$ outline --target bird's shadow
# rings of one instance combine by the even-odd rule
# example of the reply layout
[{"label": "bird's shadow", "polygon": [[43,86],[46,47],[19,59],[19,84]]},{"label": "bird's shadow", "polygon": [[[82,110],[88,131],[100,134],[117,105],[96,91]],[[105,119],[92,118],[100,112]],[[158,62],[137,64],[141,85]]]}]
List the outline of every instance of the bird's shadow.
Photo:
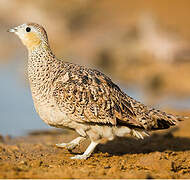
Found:
[{"label": "bird's shadow", "polygon": [[96,150],[97,150],[104,153],[108,152],[111,156],[112,155],[135,154],[144,153],[144,154],[158,151],[158,152],[169,151],[183,151],[190,150],[190,138],[182,137],[174,137],[172,133],[175,129],[173,130],[168,132],[164,134],[153,134],[152,136],[148,137],[143,140],[139,140],[129,137],[127,137],[117,138],[112,141],[109,141],[105,144],[99,144]]}]

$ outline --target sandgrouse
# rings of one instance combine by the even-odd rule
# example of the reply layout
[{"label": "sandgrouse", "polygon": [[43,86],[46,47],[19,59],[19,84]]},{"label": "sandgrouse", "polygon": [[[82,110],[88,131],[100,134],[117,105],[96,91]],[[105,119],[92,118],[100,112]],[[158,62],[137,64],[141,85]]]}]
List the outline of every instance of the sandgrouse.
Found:
[{"label": "sandgrouse", "polygon": [[7,31],[14,32],[22,40],[23,44],[27,47],[29,55],[28,58],[28,76],[35,108],[41,119],[51,126],[62,128],[67,127],[75,130],[80,136],[68,143],[57,144],[58,147],[64,147],[70,150],[74,149],[77,145],[88,137],[90,138],[91,142],[85,152],[81,155],[77,155],[70,158],[75,159],[85,159],[89,157],[95,148],[101,141],[102,137],[112,141],[115,136],[123,136],[127,134],[143,139],[143,135],[148,135],[147,131],[161,129],[165,129],[177,124],[181,117],[176,116],[148,107],[132,98],[123,92],[117,85],[112,82],[110,78],[97,70],[92,69],[79,65],[67,62],[63,60],[57,59],[51,50],[48,42],[48,38],[46,32],[42,26],[35,23],[27,23],[10,29]]}]

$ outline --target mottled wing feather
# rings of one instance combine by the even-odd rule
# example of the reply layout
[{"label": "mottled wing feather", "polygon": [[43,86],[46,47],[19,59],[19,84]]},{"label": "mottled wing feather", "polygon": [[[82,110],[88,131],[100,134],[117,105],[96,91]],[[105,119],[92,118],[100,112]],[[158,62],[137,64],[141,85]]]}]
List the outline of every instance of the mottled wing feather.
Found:
[{"label": "mottled wing feather", "polygon": [[59,71],[53,82],[55,87],[53,94],[58,106],[62,112],[72,114],[73,120],[78,122],[85,123],[96,123],[116,125],[120,125],[131,126],[134,128],[140,128],[148,130],[163,129],[168,128],[174,125],[179,121],[177,117],[155,109],[154,108],[150,108],[139,102],[135,100],[120,90],[118,86],[111,81],[111,79],[106,76],[99,71],[86,68],[85,67],[69,63],[64,63],[62,67],[63,71]]},{"label": "mottled wing feather", "polygon": [[72,64],[68,64],[63,67],[64,71],[59,74],[54,83],[56,87],[53,94],[56,101],[61,111],[68,113],[73,115],[75,121],[81,122],[98,123],[117,125],[118,120],[122,121],[127,124],[135,126],[141,127],[141,125],[136,118],[133,108],[126,98],[126,95],[121,91],[119,87],[112,82],[108,77],[96,70],[88,69],[78,65],[72,66]]}]

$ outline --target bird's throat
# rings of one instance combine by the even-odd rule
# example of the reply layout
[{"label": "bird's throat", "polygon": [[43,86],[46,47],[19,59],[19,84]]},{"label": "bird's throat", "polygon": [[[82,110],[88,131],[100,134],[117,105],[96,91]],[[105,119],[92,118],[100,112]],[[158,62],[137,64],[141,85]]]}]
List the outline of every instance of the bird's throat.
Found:
[{"label": "bird's throat", "polygon": [[39,36],[35,34],[37,33],[34,33],[30,32],[32,33],[27,33],[23,39],[22,40],[24,45],[26,45],[26,47],[27,47],[29,51],[33,51],[34,49],[39,47],[40,46],[42,42],[40,38],[38,37]]}]

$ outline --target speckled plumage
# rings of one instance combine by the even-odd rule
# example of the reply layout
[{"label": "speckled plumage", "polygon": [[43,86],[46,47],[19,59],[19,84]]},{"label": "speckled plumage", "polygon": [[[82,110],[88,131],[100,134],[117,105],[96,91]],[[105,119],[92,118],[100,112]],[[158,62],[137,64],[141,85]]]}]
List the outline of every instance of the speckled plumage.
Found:
[{"label": "speckled plumage", "polygon": [[[130,134],[139,138],[143,138],[143,134],[147,136],[147,131],[152,130],[169,128],[171,126],[176,125],[178,121],[178,117],[150,108],[128,96],[115,84],[111,80],[111,79],[99,71],[75,64],[66,62],[55,57],[49,46],[46,32],[40,25],[33,23],[30,23],[19,26],[17,33],[26,46],[30,45],[29,49],[28,70],[28,75],[34,103],[36,110],[42,119],[49,125],[57,127],[68,127],[76,130],[81,137],[78,138],[69,143],[58,144],[58,146],[72,149],[88,136],[92,140],[90,145],[83,155],[78,155],[73,158],[86,159],[92,152],[101,139],[104,138],[111,140],[116,136],[123,136],[126,134]],[[30,33],[22,34],[20,35],[19,28],[25,28],[30,27],[33,34],[31,39]],[[22,38],[27,36],[27,40]]]}]

